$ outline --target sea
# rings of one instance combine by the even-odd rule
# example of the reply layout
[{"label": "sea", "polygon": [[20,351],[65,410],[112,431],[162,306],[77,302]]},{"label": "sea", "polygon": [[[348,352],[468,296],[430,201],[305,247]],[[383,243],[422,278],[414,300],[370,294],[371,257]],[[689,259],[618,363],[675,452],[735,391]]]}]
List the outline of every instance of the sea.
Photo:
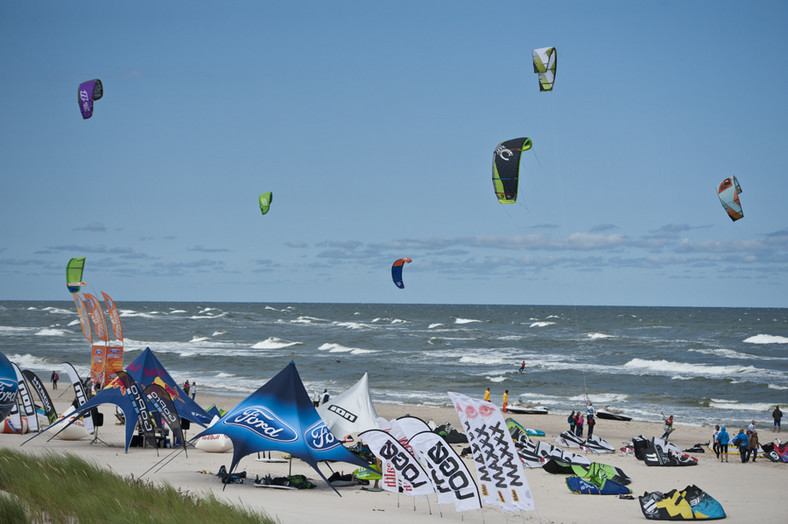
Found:
[{"label": "sea", "polygon": [[[177,382],[197,381],[199,392],[246,397],[294,360],[308,393],[314,398],[326,389],[333,395],[343,392],[368,372],[371,395],[374,403],[451,407],[447,390],[481,398],[486,387],[491,387],[493,401],[499,403],[506,389],[512,401],[537,402],[556,415],[585,407],[586,398],[598,409],[609,407],[639,420],[656,421],[673,414],[677,424],[724,424],[738,428],[753,419],[762,427],[771,427],[771,411],[775,405],[788,406],[788,308],[729,308],[385,304],[132,302],[116,301],[124,331],[125,363],[130,362],[149,346]],[[30,369],[46,381],[62,362],[71,362],[83,376],[88,376],[90,353],[73,301],[0,301],[0,351],[23,369]]]}]

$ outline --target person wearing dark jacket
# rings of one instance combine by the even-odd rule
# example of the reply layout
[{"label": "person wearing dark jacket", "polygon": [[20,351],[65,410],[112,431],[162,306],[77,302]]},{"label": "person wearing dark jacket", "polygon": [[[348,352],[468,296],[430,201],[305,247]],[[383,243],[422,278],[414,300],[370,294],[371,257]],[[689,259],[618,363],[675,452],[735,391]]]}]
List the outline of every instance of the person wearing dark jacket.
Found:
[{"label": "person wearing dark jacket", "polygon": [[757,431],[752,431],[748,439],[748,460],[751,458],[753,462],[756,462],[757,455],[759,443],[758,435]]},{"label": "person wearing dark jacket", "polygon": [[592,415],[588,415],[587,420],[588,430],[587,435],[587,439],[591,438],[593,434],[595,423],[595,417]]}]

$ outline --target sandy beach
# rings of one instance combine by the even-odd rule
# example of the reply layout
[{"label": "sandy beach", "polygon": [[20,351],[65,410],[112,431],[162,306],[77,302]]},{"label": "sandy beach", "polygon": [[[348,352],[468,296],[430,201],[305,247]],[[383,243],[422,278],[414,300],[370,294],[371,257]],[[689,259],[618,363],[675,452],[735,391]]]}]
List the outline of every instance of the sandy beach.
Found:
[{"label": "sandy beach", "polygon": [[[230,465],[232,453],[209,453],[190,448],[186,457],[182,452],[159,471],[143,477],[155,483],[167,483],[188,493],[213,493],[222,500],[265,512],[283,523],[316,522],[345,524],[350,521],[401,522],[433,522],[439,519],[450,522],[489,523],[524,521],[551,523],[621,523],[645,520],[637,500],[627,500],[612,496],[575,495],[566,488],[563,475],[550,474],[541,469],[525,469],[536,504],[536,511],[509,513],[487,506],[481,511],[457,513],[453,506],[438,505],[434,497],[417,499],[392,493],[363,491],[357,486],[340,488],[341,498],[302,461],[293,459],[292,464],[258,462],[256,454],[245,457],[239,466],[251,479],[242,484],[223,486],[215,474],[221,465]],[[646,491],[668,491],[696,484],[721,502],[731,522],[785,522],[784,510],[775,497],[787,471],[785,466],[760,457],[756,463],[741,463],[737,455],[731,455],[728,463],[718,462],[712,453],[696,454],[700,465],[691,467],[650,467],[630,456],[619,453],[588,456],[593,460],[619,467],[633,479],[631,486],[634,497]],[[123,426],[115,424],[114,405],[102,405],[106,425],[99,428],[99,436],[107,445],[98,442],[91,444],[92,437],[76,441],[51,440],[47,433],[20,447],[31,435],[0,434],[0,446],[17,449],[28,453],[71,453],[125,476],[138,477],[173,451],[168,449],[131,448],[124,454]],[[662,432],[661,424],[599,420],[595,432],[617,449],[636,435],[659,436]],[[409,405],[376,405],[378,414],[389,419],[408,414],[441,424],[447,422],[460,427],[456,413],[451,408],[440,409]],[[291,466],[293,473],[301,473],[316,481],[316,489],[292,491],[255,488],[251,480],[257,475],[285,476]],[[567,427],[565,414],[513,415],[523,426],[543,430],[550,441]],[[711,440],[712,428],[688,425],[677,419],[671,440],[683,449]],[[204,408],[214,404],[228,411],[243,398],[215,396],[200,392],[196,399]],[[64,393],[62,388],[49,392],[60,414],[72,400],[71,390]],[[759,428],[760,441],[765,444],[775,437],[770,428]],[[355,468],[351,465],[336,463],[331,467],[347,474]],[[193,424],[186,438],[196,435],[199,429]],[[733,435],[738,429],[721,421]],[[322,464],[321,470],[328,476],[332,473]]]}]

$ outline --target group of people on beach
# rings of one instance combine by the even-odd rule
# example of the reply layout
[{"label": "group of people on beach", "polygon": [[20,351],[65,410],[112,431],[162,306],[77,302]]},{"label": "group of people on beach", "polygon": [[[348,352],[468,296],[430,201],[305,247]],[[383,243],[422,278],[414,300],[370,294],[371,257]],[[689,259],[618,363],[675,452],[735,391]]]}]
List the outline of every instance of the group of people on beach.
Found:
[{"label": "group of people on beach", "polygon": [[[502,411],[507,414],[507,408],[509,401],[508,389],[504,391],[502,398]],[[491,402],[491,394],[490,387],[487,387],[484,393],[483,401]]]},{"label": "group of people on beach", "polygon": [[755,420],[752,420],[748,427],[739,429],[738,434],[731,440],[725,426],[716,425],[715,430],[712,437],[713,441],[713,449],[717,458],[722,462],[728,462],[729,448],[730,445],[736,446],[739,451],[741,462],[746,464],[752,457],[752,462],[756,462],[759,443],[758,434],[756,428]]},{"label": "group of people on beach", "polygon": [[587,438],[592,438],[594,429],[596,423],[595,410],[591,401],[587,402],[586,415],[580,410],[571,412],[567,419],[569,426],[569,432],[582,438],[584,429],[584,425],[587,424],[588,428]]},{"label": "group of people on beach", "polygon": [[186,380],[183,386],[183,389],[187,396],[189,396],[191,391],[191,397],[194,401],[196,394],[197,389],[197,385],[196,381],[191,382],[191,385],[189,381],[190,380]]}]

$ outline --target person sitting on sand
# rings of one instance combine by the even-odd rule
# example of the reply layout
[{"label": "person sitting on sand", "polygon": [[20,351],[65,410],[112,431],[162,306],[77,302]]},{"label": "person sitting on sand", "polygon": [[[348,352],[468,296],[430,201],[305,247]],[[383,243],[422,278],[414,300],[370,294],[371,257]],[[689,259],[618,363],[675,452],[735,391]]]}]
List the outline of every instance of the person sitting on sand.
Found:
[{"label": "person sitting on sand", "polygon": [[727,432],[725,427],[723,426],[717,436],[717,442],[719,443],[720,455],[720,461],[723,462],[723,455],[724,457],[724,462],[728,462],[728,448],[730,436]]}]

